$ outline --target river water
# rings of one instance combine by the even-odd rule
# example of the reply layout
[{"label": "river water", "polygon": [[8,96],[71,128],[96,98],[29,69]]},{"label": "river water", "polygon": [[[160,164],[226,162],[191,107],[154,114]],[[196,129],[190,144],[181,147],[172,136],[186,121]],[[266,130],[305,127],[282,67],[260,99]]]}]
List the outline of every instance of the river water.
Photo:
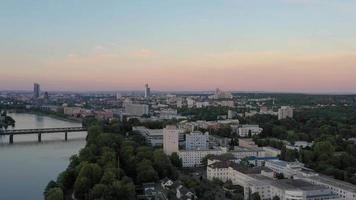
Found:
[{"label": "river water", "polygon": [[[15,135],[13,139],[15,144],[9,144],[9,140],[8,136],[0,136],[0,200],[39,200],[44,199],[43,194],[44,188],[51,179],[55,179],[59,173],[66,169],[71,155],[78,153],[81,148],[85,145],[86,132],[68,133],[68,141],[64,141],[64,133],[60,133],[42,134],[42,143],[37,143],[37,134],[33,135]],[[15,119],[17,125],[12,129],[45,128],[77,127],[82,125],[79,123],[61,120],[49,117],[31,114],[17,113],[9,113],[8,115]]]}]

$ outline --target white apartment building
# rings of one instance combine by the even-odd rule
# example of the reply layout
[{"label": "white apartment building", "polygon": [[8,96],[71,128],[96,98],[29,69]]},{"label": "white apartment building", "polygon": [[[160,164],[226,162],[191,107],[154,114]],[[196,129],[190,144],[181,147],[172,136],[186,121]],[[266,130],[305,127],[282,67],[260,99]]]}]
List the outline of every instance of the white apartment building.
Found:
[{"label": "white apartment building", "polygon": [[235,101],[215,101],[215,104],[225,107],[230,107],[231,108],[235,107],[234,102]]},{"label": "white apartment building", "polygon": [[191,108],[195,106],[195,100],[191,98],[187,98],[186,101],[187,99],[187,104],[188,108]]},{"label": "white apartment building", "polygon": [[258,135],[264,130],[258,126],[260,125],[252,125],[244,124],[246,125],[242,125],[240,126],[242,127],[238,128],[238,132],[239,136],[244,137],[248,137],[249,135],[254,136],[254,135]]},{"label": "white apartment building", "polygon": [[177,118],[178,114],[177,115],[177,110],[175,109],[162,109],[164,110],[160,110],[159,113],[159,118],[162,119],[172,119]]},{"label": "white apartment building", "polygon": [[81,114],[84,109],[83,109],[79,107],[64,107],[63,110],[64,114],[67,115],[76,117]]},{"label": "white apartment building", "polygon": [[179,150],[179,136],[180,130],[175,126],[167,126],[167,127],[163,129],[163,149],[165,154],[170,155],[175,152],[178,152]]},{"label": "white apartment building", "polygon": [[236,146],[233,148],[235,149],[228,152],[233,155],[235,158],[240,159],[248,157],[265,157],[265,155],[264,151],[260,148],[252,147],[248,148],[238,147],[240,146]]},{"label": "white apartment building", "polygon": [[255,143],[252,138],[239,138],[238,141],[239,141],[239,145],[240,147],[251,148],[251,147],[254,148],[258,147]]},{"label": "white apartment building", "polygon": [[[143,126],[135,126],[132,130],[137,132],[144,137],[149,145],[156,147],[162,147],[163,145],[163,129],[149,129]],[[179,137],[179,144],[182,144],[180,143],[185,142],[184,139],[184,134],[180,132]]]},{"label": "white apartment building", "polygon": [[210,99],[232,99],[233,97],[233,95],[229,92],[227,92],[220,90],[218,87],[215,91],[214,95],[209,96]]},{"label": "white apartment building", "polygon": [[162,146],[163,144],[163,129],[147,129],[146,127],[140,126],[136,126],[138,127],[133,127],[133,131],[136,131],[143,136],[144,136],[147,142],[148,143],[152,146]]},{"label": "white apartment building", "polygon": [[186,146],[186,150],[207,150],[209,147],[209,133],[207,132],[203,133],[199,131],[195,131],[185,135]]},{"label": "white apartment building", "polygon": [[278,120],[280,120],[285,119],[289,117],[289,118],[293,118],[293,108],[292,108],[288,106],[282,106],[278,111]]},{"label": "white apartment building", "polygon": [[202,162],[201,164],[202,159],[208,155],[220,155],[226,153],[227,153],[227,149],[222,147],[220,148],[204,150],[182,150],[178,152],[178,155],[181,160],[182,158],[182,166],[185,167],[192,167],[201,166]]},{"label": "white apartment building", "polygon": [[145,104],[137,104],[129,103],[125,103],[124,105],[125,109],[125,113],[129,114],[127,115],[135,116],[139,116],[148,115],[149,113],[149,106]]},{"label": "white apartment building", "polygon": [[211,104],[209,102],[205,101],[203,102],[196,102],[196,107],[199,108],[207,107]]}]

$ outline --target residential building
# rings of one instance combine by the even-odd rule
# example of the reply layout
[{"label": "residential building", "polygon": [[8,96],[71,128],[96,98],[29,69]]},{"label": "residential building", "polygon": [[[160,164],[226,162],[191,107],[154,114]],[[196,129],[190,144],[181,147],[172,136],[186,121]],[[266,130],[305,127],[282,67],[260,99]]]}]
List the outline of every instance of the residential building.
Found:
[{"label": "residential building", "polygon": [[227,153],[227,148],[221,147],[219,147],[219,148],[203,150],[180,150],[178,153],[179,158],[182,159],[182,166],[185,167],[194,167],[201,166],[202,162],[201,164],[202,159],[208,155],[220,155],[226,153]]},{"label": "residential building", "polygon": [[199,131],[195,131],[185,135],[186,139],[186,150],[207,150],[209,147],[209,133],[207,132],[203,133]]},{"label": "residential building", "polygon": [[239,147],[243,147],[247,148],[256,147],[254,148],[258,147],[255,143],[252,138],[240,138],[238,139],[239,145]]},{"label": "residential building", "polygon": [[229,92],[225,92],[221,90],[218,87],[215,91],[214,95],[209,96],[210,99],[232,99],[233,97],[233,95]]},{"label": "residential building", "polygon": [[235,158],[240,159],[248,157],[265,157],[264,151],[260,148],[256,147],[250,147],[248,148],[236,146],[235,145],[234,150],[229,151],[230,154],[234,155]]},{"label": "residential building", "polygon": [[[149,129],[143,126],[136,126],[132,129],[137,132],[144,137],[145,137],[147,143],[152,146],[155,147],[162,147],[163,145],[163,129]],[[180,132],[179,135],[179,143],[185,143],[184,136],[184,134]]]},{"label": "residential building", "polygon": [[240,137],[250,137],[256,135],[258,135],[264,130],[258,126],[260,125],[254,125],[244,124],[246,125],[241,125],[240,129],[239,127],[238,129],[238,133]]},{"label": "residential building", "polygon": [[268,157],[276,157],[281,154],[281,150],[268,146],[264,147],[261,148],[265,151],[265,156]]},{"label": "residential building", "polygon": [[175,152],[178,152],[179,144],[179,134],[180,130],[175,126],[165,126],[167,127],[163,129],[163,149],[165,154],[170,155]]},{"label": "residential building", "polygon": [[63,110],[64,114],[67,115],[74,117],[80,117],[83,109],[80,107],[64,107]]},{"label": "residential building", "polygon": [[135,116],[139,116],[148,115],[149,113],[149,106],[145,104],[137,104],[129,103],[125,103],[124,108],[125,106],[125,111],[128,115]]},{"label": "residential building", "polygon": [[162,119],[172,119],[177,118],[178,114],[177,115],[177,110],[175,109],[162,109],[164,110],[160,110],[159,113],[159,118]]},{"label": "residential building", "polygon": [[280,120],[288,118],[293,118],[293,108],[292,108],[288,106],[282,106],[278,111],[278,120]]}]

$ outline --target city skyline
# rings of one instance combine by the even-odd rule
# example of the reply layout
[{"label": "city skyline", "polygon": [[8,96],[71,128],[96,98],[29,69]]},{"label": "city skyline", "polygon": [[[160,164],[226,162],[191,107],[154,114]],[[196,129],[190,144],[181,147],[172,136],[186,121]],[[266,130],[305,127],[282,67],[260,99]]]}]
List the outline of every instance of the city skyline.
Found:
[{"label": "city skyline", "polygon": [[40,83],[44,91],[96,91],[141,90],[146,82],[154,91],[210,91],[216,88],[231,91],[297,92],[312,93],[356,93],[356,28],[353,24],[356,20],[356,2],[344,1],[299,0],[241,1],[226,0],[217,2],[193,1],[157,1],[153,2],[136,1],[109,1],[105,3],[93,1],[64,1],[58,2],[36,1],[3,1],[0,10],[4,20],[0,20],[3,29],[0,33],[0,69],[1,73],[0,90],[32,90],[34,81]]}]

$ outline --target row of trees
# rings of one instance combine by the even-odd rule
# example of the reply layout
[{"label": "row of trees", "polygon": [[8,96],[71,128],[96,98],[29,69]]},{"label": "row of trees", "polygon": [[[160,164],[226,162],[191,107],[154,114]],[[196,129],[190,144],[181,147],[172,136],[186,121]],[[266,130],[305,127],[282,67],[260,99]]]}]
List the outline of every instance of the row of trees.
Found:
[{"label": "row of trees", "polygon": [[[143,138],[131,132],[127,135],[126,129],[130,129],[123,123],[116,121],[103,123],[90,118],[82,123],[87,127],[89,127],[88,131],[87,144],[79,153],[79,155],[75,155],[70,158],[70,163],[67,169],[59,175],[56,181],[51,181],[46,188],[44,193],[46,200],[51,200],[72,199],[69,197],[73,194],[76,199],[136,199],[136,185],[140,185],[145,182],[151,182],[166,177],[173,179],[177,178],[178,174],[170,159],[160,150],[154,150],[150,147],[146,146]],[[178,158],[174,163],[180,163]]]}]

